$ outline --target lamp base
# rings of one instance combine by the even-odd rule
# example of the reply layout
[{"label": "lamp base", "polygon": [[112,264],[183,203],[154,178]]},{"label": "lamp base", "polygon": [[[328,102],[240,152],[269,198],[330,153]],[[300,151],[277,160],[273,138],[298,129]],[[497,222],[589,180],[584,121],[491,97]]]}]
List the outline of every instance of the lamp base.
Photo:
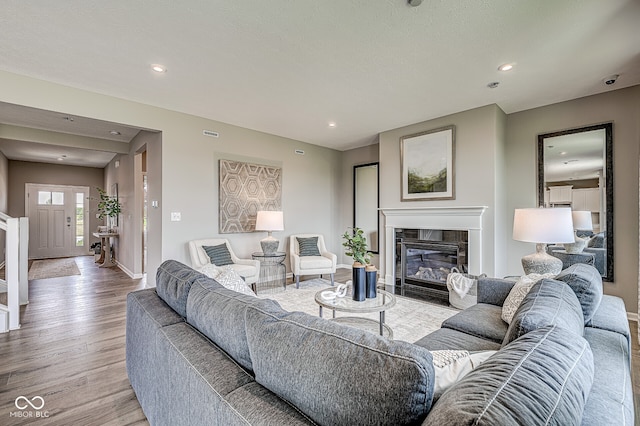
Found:
[{"label": "lamp base", "polygon": [[536,253],[524,256],[521,260],[524,271],[527,275],[532,273],[541,274],[551,274],[558,275],[562,270],[563,264],[561,260],[548,254],[545,249],[545,244],[536,244]]},{"label": "lamp base", "polygon": [[271,236],[268,236],[260,241],[263,253],[266,255],[272,255],[276,253],[278,249],[279,244],[279,240]]}]

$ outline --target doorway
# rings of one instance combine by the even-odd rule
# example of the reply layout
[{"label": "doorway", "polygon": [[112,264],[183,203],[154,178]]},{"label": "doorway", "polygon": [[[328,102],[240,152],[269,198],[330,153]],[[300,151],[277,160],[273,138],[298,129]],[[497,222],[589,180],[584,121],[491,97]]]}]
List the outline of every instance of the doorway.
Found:
[{"label": "doorway", "polygon": [[29,220],[29,259],[37,259],[77,256],[88,254],[89,231],[88,203],[89,187],[39,184],[26,183],[25,188],[25,212]]}]

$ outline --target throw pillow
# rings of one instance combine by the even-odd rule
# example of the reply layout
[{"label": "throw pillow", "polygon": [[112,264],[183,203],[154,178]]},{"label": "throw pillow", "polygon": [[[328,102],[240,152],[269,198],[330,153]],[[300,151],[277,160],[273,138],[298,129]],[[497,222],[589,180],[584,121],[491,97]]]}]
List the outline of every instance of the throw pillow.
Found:
[{"label": "throw pillow", "polygon": [[585,323],[587,323],[593,317],[601,302],[603,294],[603,290],[602,277],[596,268],[586,264],[578,263],[572,265],[560,273],[555,279],[564,282],[570,286],[575,293],[581,305]]},{"label": "throw pillow", "polygon": [[509,293],[503,304],[501,318],[508,324],[510,324],[514,315],[524,298],[533,286],[535,284],[540,280],[547,278],[551,278],[555,276],[554,274],[541,274],[534,273],[526,275],[520,277]]},{"label": "throw pillow", "polygon": [[239,274],[235,270],[228,266],[215,280],[227,288],[237,292],[253,296],[256,296],[249,286]]},{"label": "throw pillow", "polygon": [[203,246],[203,248],[209,257],[211,261],[211,263],[217,266],[221,266],[233,264],[233,260],[232,259],[229,251],[225,243],[214,246]]},{"label": "throw pillow", "polygon": [[202,273],[207,276],[216,280],[220,284],[226,288],[247,295],[256,296],[249,286],[244,280],[231,266],[219,267],[212,265],[206,265],[201,270]]},{"label": "throw pillow", "polygon": [[435,373],[434,392],[434,402],[450,387],[495,353],[497,351],[482,351],[471,353],[465,350],[436,350],[431,352],[433,357],[433,364]]},{"label": "throw pillow", "polygon": [[307,237],[309,238],[296,237],[299,247],[299,256],[319,256],[321,255],[318,248],[318,237]]}]

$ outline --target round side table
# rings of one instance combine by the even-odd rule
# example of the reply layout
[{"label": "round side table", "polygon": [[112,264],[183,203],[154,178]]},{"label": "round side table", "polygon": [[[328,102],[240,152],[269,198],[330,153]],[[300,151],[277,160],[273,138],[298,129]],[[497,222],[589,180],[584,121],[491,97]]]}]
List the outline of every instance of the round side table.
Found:
[{"label": "round side table", "polygon": [[286,291],[286,268],[283,262],[284,262],[286,256],[286,252],[277,252],[273,254],[266,254],[262,252],[252,252],[252,259],[260,261],[260,275],[255,289],[257,295],[260,289],[264,289],[276,287],[282,285]]}]

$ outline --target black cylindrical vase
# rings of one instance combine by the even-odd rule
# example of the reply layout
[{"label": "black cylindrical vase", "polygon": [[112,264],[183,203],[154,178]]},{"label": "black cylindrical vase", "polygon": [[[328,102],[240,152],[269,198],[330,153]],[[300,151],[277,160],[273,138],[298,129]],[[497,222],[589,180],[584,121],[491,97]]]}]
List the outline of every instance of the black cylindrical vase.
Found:
[{"label": "black cylindrical vase", "polygon": [[355,267],[354,265],[352,275],[352,285],[353,301],[364,301],[366,296],[365,297],[366,289],[366,281],[365,270],[364,266],[360,267]]},{"label": "black cylindrical vase", "polygon": [[377,284],[377,269],[371,270],[366,270],[366,298],[376,298],[377,294],[376,286]]}]

